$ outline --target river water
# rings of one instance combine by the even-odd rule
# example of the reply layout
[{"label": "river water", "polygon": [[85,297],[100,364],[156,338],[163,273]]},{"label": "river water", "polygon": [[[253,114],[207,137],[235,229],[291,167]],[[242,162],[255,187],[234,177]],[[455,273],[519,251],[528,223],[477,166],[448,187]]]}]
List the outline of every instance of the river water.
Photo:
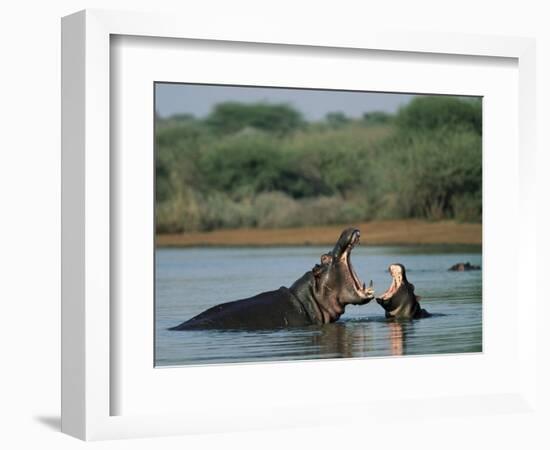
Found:
[{"label": "river water", "polygon": [[367,284],[372,278],[377,294],[383,293],[392,281],[386,269],[390,263],[399,262],[405,265],[409,281],[414,284],[416,294],[421,296],[421,306],[434,315],[428,318],[402,323],[386,321],[381,307],[374,301],[362,306],[348,306],[344,315],[334,324],[293,329],[266,331],[167,331],[169,327],[176,325],[217,304],[243,298],[291,284],[320,260],[320,255],[331,249],[327,247],[204,248],[158,249],[156,253],[155,346],[155,366],[297,360],[329,358],[413,355],[474,352],[482,352],[482,271],[452,272],[446,270],[453,264],[466,261],[481,266],[481,249],[477,247],[402,246],[372,247],[358,246],[352,251],[352,263],[360,278]]}]

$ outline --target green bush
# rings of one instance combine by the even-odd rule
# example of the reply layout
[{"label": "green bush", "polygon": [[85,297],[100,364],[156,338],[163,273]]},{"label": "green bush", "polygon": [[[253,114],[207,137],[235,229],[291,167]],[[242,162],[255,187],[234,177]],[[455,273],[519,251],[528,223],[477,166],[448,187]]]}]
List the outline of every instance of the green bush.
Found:
[{"label": "green bush", "polygon": [[355,188],[360,188],[367,179],[376,162],[374,156],[373,151],[378,143],[384,140],[393,131],[388,127],[380,127],[366,128],[352,124],[344,128],[313,133],[306,132],[295,135],[293,139],[289,141],[286,147],[287,157],[296,171],[303,174],[308,183],[314,187],[314,196],[340,195],[346,198]]},{"label": "green bush", "polygon": [[279,149],[279,141],[268,135],[253,133],[255,134],[236,135],[221,139],[202,151],[198,160],[198,169],[210,189],[228,193],[236,198],[240,198],[252,195],[257,192],[275,190],[281,176],[282,160],[282,154]]},{"label": "green bush", "polygon": [[[391,202],[391,208],[385,208],[385,214],[394,217],[440,219],[455,218],[456,214],[455,208],[460,208],[459,198],[473,196],[481,191],[481,137],[470,131],[444,131],[430,132],[424,131],[399,135],[385,144],[386,147],[380,157],[381,169],[376,180],[379,187],[379,196]],[[479,214],[475,220],[481,220]],[[469,215],[470,220],[475,218]]]},{"label": "green bush", "polygon": [[357,120],[335,114],[322,121],[307,124],[287,106],[279,105],[226,103],[219,105],[206,120],[185,116],[158,120],[156,132],[156,218],[158,232],[180,232],[221,228],[254,227],[269,228],[347,223],[373,219],[399,218],[452,219],[467,221],[481,221],[481,101],[432,96],[416,98],[394,117],[379,113],[371,113]]}]

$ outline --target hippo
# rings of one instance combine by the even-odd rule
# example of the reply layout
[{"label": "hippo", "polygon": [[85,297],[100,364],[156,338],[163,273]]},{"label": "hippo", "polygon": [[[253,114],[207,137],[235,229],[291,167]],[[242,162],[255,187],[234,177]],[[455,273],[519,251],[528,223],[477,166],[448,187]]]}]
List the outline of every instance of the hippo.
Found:
[{"label": "hippo", "polygon": [[349,228],[342,232],[332,251],[321,256],[320,264],[317,264],[289,287],[281,287],[276,290],[261,293],[249,298],[219,304],[176,326],[168,329],[173,330],[193,330],[216,329],[222,330],[237,329],[268,329],[319,325],[335,322],[343,314],[347,304],[361,305],[366,304],[374,298],[372,283],[367,287],[360,281],[351,264],[351,251],[360,239],[359,229]]},{"label": "hippo", "polygon": [[475,270],[481,270],[481,267],[477,265],[473,265],[469,263],[471,262],[462,263],[463,262],[455,264],[448,269],[450,271],[459,271],[459,272]]},{"label": "hippo", "polygon": [[416,319],[431,316],[428,312],[420,307],[419,301],[420,299],[414,292],[414,285],[408,282],[405,267],[401,264],[391,264],[388,269],[392,277],[392,283],[386,292],[380,297],[375,300],[385,309],[385,315],[387,319]]}]

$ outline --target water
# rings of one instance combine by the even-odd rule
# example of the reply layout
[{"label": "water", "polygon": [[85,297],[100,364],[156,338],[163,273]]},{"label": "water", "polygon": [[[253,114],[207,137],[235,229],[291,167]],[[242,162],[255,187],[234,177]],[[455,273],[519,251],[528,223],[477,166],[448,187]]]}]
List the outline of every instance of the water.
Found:
[{"label": "water", "polygon": [[432,246],[396,247],[358,247],[353,249],[352,262],[360,278],[367,283],[372,279],[377,293],[382,294],[392,281],[386,269],[390,263],[399,262],[405,265],[409,281],[415,285],[415,292],[421,296],[421,305],[434,317],[401,323],[385,321],[383,309],[374,301],[362,306],[348,306],[344,315],[334,324],[293,329],[266,331],[167,331],[169,327],[174,326],[219,303],[243,298],[291,284],[314,265],[329,247],[208,248],[176,249],[158,249],[156,253],[156,320],[155,362],[157,366],[330,358],[473,352],[482,352],[482,271],[448,272],[448,268],[459,261],[482,265],[480,248],[464,247],[445,248]]}]

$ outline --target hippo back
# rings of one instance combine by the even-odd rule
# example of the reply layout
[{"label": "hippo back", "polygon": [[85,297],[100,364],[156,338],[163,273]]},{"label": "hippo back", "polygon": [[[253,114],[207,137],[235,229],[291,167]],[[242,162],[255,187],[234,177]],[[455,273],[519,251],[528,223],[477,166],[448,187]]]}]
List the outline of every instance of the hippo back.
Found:
[{"label": "hippo back", "polygon": [[298,300],[286,287],[282,287],[277,290],[261,293],[255,296],[245,299],[219,304],[205,311],[170,330],[227,329],[263,329],[284,328],[290,326],[304,326],[311,325],[312,321],[302,304]]}]

